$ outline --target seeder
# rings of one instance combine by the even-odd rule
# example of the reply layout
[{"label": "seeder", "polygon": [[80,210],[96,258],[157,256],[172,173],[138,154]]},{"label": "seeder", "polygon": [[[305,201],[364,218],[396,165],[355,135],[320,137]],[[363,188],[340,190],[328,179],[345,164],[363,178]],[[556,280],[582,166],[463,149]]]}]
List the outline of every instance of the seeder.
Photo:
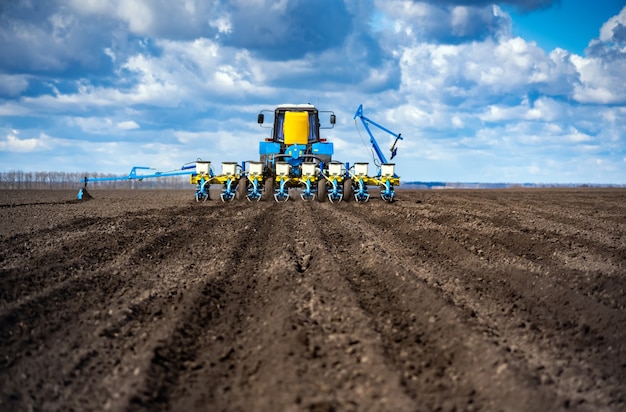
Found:
[{"label": "seeder", "polygon": [[[284,202],[290,199],[290,190],[298,190],[301,200],[323,202],[327,199],[333,203],[354,199],[358,204],[370,200],[369,186],[379,186],[381,199],[386,202],[393,202],[395,195],[394,188],[401,183],[395,172],[395,164],[387,161],[369,127],[374,126],[396,137],[391,149],[391,159],[395,158],[397,142],[403,138],[364,116],[361,104],[357,110],[353,120],[360,119],[370,137],[370,141],[375,155],[374,162],[377,168],[376,174],[369,176],[369,163],[359,162],[352,164],[333,160],[333,144],[320,136],[320,130],[334,127],[336,120],[334,112],[320,112],[315,106],[308,104],[293,105],[280,105],[272,112],[264,110],[259,113],[257,120],[260,126],[272,128],[271,136],[259,144],[259,161],[233,162],[222,162],[220,174],[215,174],[209,161],[200,160],[184,165],[177,170],[139,175],[136,170],[153,170],[147,167],[133,167],[128,176],[97,178],[84,178],[84,186],[77,195],[80,200],[86,192],[88,182],[154,178],[189,174],[191,184],[196,186],[195,200],[200,203],[211,199],[210,190],[213,184],[221,186],[220,199],[224,202],[245,198],[249,201],[269,200],[273,198],[277,202]],[[273,113],[272,126],[264,126],[266,112]],[[321,125],[320,115],[327,115],[328,123]]]}]

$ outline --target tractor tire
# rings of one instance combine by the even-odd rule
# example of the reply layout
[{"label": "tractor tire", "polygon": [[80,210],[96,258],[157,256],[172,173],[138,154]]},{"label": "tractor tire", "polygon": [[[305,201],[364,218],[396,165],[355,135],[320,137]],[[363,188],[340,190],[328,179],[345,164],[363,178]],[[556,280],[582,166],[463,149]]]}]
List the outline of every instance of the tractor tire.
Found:
[{"label": "tractor tire", "polygon": [[265,179],[263,193],[261,199],[263,201],[269,201],[273,200],[274,192],[274,178],[270,176]]},{"label": "tractor tire", "polygon": [[349,202],[353,199],[354,195],[354,191],[352,185],[352,179],[349,178],[343,181],[343,201]]},{"label": "tractor tire", "polygon": [[317,198],[318,202],[325,202],[327,197],[327,188],[326,181],[327,180],[323,179],[318,181],[317,188]]},{"label": "tractor tire", "polygon": [[245,200],[248,192],[247,188],[248,189],[247,185],[248,179],[245,177],[241,177],[237,185],[236,192],[236,198],[239,200]]}]

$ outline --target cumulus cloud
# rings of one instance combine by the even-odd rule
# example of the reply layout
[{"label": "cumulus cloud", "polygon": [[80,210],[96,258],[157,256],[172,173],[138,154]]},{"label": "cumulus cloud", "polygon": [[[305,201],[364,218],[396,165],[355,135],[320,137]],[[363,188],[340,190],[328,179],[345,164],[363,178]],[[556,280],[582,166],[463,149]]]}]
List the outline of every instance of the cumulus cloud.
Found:
[{"label": "cumulus cloud", "polygon": [[[98,45],[110,40],[114,27],[111,23],[98,24],[80,19],[67,8],[63,7],[61,0],[47,2],[39,2],[17,1],[11,2],[11,7],[1,7],[0,12],[0,47],[3,51],[3,57],[0,63],[0,71],[16,73],[43,73],[47,72],[66,73],[78,68],[89,69],[95,73],[109,68],[102,59]],[[95,53],[93,48],[96,44]]]},{"label": "cumulus cloud", "polygon": [[116,127],[122,130],[132,130],[140,128],[139,124],[137,124],[137,122],[131,120],[127,121],[117,122]]},{"label": "cumulus cloud", "polygon": [[575,85],[574,99],[582,103],[619,104],[626,104],[626,83],[624,82],[626,70],[626,56],[619,59],[611,59],[610,65],[605,59],[597,57],[584,58],[577,56],[573,56],[572,60],[580,77],[581,82]]},{"label": "cumulus cloud", "polygon": [[110,117],[97,117],[91,116],[89,117],[71,117],[66,120],[67,125],[73,127],[80,129],[82,132],[86,132],[91,134],[108,135],[114,134],[120,131],[126,131],[140,129],[140,125],[134,120],[117,120]]},{"label": "cumulus cloud", "polygon": [[531,103],[528,98],[523,98],[521,102],[517,105],[509,106],[500,105],[496,104],[488,106],[485,110],[479,117],[482,121],[496,123],[511,121],[534,121],[551,122],[562,118],[565,109],[562,103],[546,97],[542,97]]},{"label": "cumulus cloud", "polygon": [[623,45],[626,43],[626,7],[624,7],[618,15],[612,17],[605,23],[603,25],[600,30],[600,41],[605,42],[610,42]]},{"label": "cumulus cloud", "polygon": [[308,1],[304,0],[260,0],[254,1],[242,0],[209,2],[196,0],[175,1],[163,0],[114,0],[110,1],[53,0],[45,2],[17,2],[11,7],[0,9],[0,47],[5,55],[0,66],[2,70],[44,72],[48,71],[59,72],[78,65],[92,71],[109,70],[109,57],[112,53],[131,54],[137,51],[137,45],[129,44],[127,40],[146,38],[176,41],[191,41],[198,38],[217,39],[225,46],[245,49],[266,59],[289,59],[300,58],[307,54],[341,47],[352,29],[353,16],[349,13],[344,2],[329,0]]},{"label": "cumulus cloud", "polygon": [[577,82],[575,66],[570,60],[570,56],[561,54],[557,51],[548,55],[534,43],[529,43],[520,38],[502,38],[498,40],[489,40],[457,45],[441,45],[429,43],[422,43],[405,49],[400,60],[403,76],[401,89],[411,95],[413,99],[437,99],[448,104],[469,104],[482,105],[505,100],[510,96],[516,101],[521,97],[534,91],[549,95],[570,96],[573,92],[573,83]]},{"label": "cumulus cloud", "polygon": [[52,139],[44,133],[37,137],[20,139],[17,135],[17,133],[10,133],[2,140],[0,140],[0,151],[18,153],[24,153],[45,150],[52,148]]},{"label": "cumulus cloud", "polygon": [[626,5],[618,15],[614,16],[603,24],[600,30],[599,37],[590,41],[585,53],[590,57],[613,61],[626,59]]},{"label": "cumulus cloud", "polygon": [[585,51],[586,55],[593,59],[597,59],[601,63],[606,61],[618,65],[620,70],[623,70],[624,63],[626,60],[626,7],[624,7],[620,13],[616,16],[611,17],[600,29],[600,37],[590,40],[589,45]]},{"label": "cumulus cloud", "polygon": [[225,44],[233,47],[242,48],[258,53],[263,57],[271,59],[292,59],[302,57],[308,53],[315,53],[342,46],[352,28],[352,18],[344,3],[331,0],[319,0],[315,1],[301,0],[282,1],[260,0],[255,1],[243,0],[233,0],[228,3],[228,20],[230,29],[222,37]]},{"label": "cumulus cloud", "polygon": [[[395,33],[405,36],[409,40],[425,41],[450,44],[475,40],[479,40],[510,33],[510,17],[498,7],[491,4],[478,7],[455,4],[451,2],[416,2],[409,0],[377,0],[377,6],[386,16],[382,20],[382,24],[393,28]],[[389,19],[388,23],[385,19]]]}]

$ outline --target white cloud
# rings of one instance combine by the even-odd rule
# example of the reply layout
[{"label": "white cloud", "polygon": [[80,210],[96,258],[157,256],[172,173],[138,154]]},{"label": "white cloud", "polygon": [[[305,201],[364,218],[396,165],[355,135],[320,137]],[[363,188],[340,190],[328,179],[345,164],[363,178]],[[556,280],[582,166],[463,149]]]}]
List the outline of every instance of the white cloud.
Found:
[{"label": "white cloud", "polygon": [[153,34],[154,26],[154,20],[153,11],[150,6],[149,3],[141,0],[127,0],[118,2],[117,13],[119,17],[128,22],[131,32],[144,35],[148,35]]},{"label": "white cloud", "polygon": [[457,128],[461,128],[465,126],[464,125],[463,121],[460,116],[456,115],[453,115],[451,121],[452,121],[452,125]]},{"label": "white cloud", "polygon": [[[626,5],[618,15],[612,17],[606,22],[602,26],[600,30],[600,35],[599,39],[603,42],[612,42],[618,40],[615,36],[617,30],[621,27],[626,27]],[[623,39],[620,40],[623,41]]]},{"label": "white cloud", "polygon": [[583,133],[576,129],[577,128],[572,127],[570,131],[570,133],[565,136],[567,140],[573,143],[577,143],[586,142],[593,140],[593,137],[587,134]]},{"label": "white cloud", "polygon": [[575,85],[574,99],[582,103],[590,103],[609,104],[626,103],[626,57],[620,60],[615,60],[608,62],[600,58],[586,58],[578,56],[573,56],[572,61],[578,71],[580,79],[580,84]]},{"label": "white cloud", "polygon": [[104,54],[108,56],[111,60],[111,61],[115,63],[116,59],[116,57],[115,52],[110,48],[108,47],[104,49]]},{"label": "white cloud", "polygon": [[0,151],[13,152],[29,152],[52,149],[53,144],[53,139],[43,133],[38,137],[21,139],[17,137],[17,133],[13,134],[8,134],[4,140],[0,140]]},{"label": "white cloud", "polygon": [[227,34],[231,33],[233,29],[231,20],[228,15],[225,15],[209,21],[210,26],[215,28],[219,33],[223,34]]},{"label": "white cloud", "polygon": [[468,6],[464,5],[454,6],[439,2],[420,2],[409,0],[375,0],[376,8],[383,13],[379,18],[378,27],[393,27],[396,34],[401,34],[420,41],[455,42],[463,40],[474,40],[503,35],[510,33],[510,17],[498,7],[493,5],[477,6]]},{"label": "white cloud", "polygon": [[135,121],[129,120],[131,121],[125,121],[119,122],[116,124],[117,128],[121,129],[122,130],[132,130],[140,128],[140,127]]},{"label": "white cloud", "polygon": [[65,39],[71,32],[74,24],[74,20],[73,16],[62,13],[55,13],[49,17],[49,21],[52,27],[52,37],[55,42],[59,43],[63,43]]},{"label": "white cloud", "polygon": [[200,35],[210,16],[215,14],[217,5],[211,2],[191,0],[179,1],[120,0],[109,0],[105,1],[97,0],[68,0],[67,5],[74,11],[87,18],[95,16],[100,19],[106,19],[110,21],[120,21],[126,24],[131,33],[142,36],[165,37],[171,36],[176,37],[190,37],[194,35]]},{"label": "white cloud", "polygon": [[549,122],[558,120],[565,116],[565,109],[563,103],[558,102],[553,99],[546,97],[542,97],[531,103],[525,96],[518,105],[489,105],[479,116],[482,121],[489,122],[520,121],[542,121]]},{"label": "white cloud", "polygon": [[0,116],[10,117],[11,116],[23,116],[33,114],[31,110],[19,102],[11,101],[0,105]]},{"label": "white cloud", "polygon": [[125,131],[139,129],[140,127],[136,121],[132,120],[115,120],[109,117],[70,117],[66,119],[66,123],[70,126],[79,128],[84,132],[103,135],[109,135],[117,133],[120,130]]},{"label": "white cloud", "polygon": [[547,92],[568,93],[561,84],[563,76],[569,76],[569,67],[562,56],[557,52],[548,56],[534,43],[529,43],[520,38],[502,39],[497,41],[489,40],[457,45],[442,45],[423,43],[404,49],[400,61],[402,72],[402,91],[412,95],[439,101],[449,98],[473,99],[477,103],[481,101],[502,99],[502,94],[522,94],[533,88]]}]

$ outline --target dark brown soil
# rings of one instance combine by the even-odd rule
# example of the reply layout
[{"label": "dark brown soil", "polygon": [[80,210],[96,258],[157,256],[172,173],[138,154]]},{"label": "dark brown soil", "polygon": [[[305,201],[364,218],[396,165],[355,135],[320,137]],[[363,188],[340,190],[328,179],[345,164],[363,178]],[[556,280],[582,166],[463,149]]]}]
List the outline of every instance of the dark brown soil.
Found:
[{"label": "dark brown soil", "polygon": [[415,411],[531,411],[554,410],[621,411],[626,409],[626,190],[610,189],[565,190],[399,191],[399,201],[389,205],[376,198],[365,204],[291,201],[281,204],[270,202],[196,203],[190,191],[96,191],[89,202],[76,202],[71,191],[0,191],[0,410]]}]

